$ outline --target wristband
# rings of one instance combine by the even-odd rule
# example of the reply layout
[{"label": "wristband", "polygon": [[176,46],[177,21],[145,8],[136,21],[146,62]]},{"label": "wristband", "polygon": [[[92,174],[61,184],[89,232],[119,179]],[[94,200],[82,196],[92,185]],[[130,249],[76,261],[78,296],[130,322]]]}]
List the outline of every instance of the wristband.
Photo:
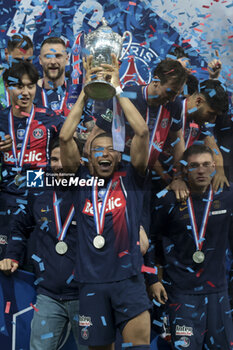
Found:
[{"label": "wristband", "polygon": [[120,86],[118,86],[115,88],[116,92],[116,96],[119,96],[123,91]]}]

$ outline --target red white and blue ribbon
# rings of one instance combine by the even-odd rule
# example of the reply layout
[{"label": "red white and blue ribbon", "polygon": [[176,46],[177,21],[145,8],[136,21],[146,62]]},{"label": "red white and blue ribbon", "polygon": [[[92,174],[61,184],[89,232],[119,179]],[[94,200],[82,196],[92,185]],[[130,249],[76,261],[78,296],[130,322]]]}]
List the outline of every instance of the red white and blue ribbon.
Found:
[{"label": "red white and blue ribbon", "polygon": [[62,227],[60,212],[60,202],[57,198],[56,192],[54,192],[53,195],[53,206],[55,219],[55,223],[57,232],[57,237],[60,242],[60,240],[62,241],[64,240],[73,217],[75,212],[74,205],[71,206],[69,210],[68,214],[66,218],[63,226]]},{"label": "red white and blue ribbon", "polygon": [[93,211],[94,219],[96,227],[97,233],[101,235],[103,233],[104,227],[105,218],[107,203],[109,196],[110,191],[112,184],[112,179],[108,184],[105,193],[103,197],[102,205],[100,210],[99,212],[98,199],[98,186],[93,184],[92,189],[92,195]]},{"label": "red white and blue ribbon", "polygon": [[116,98],[117,97],[113,97],[113,113],[112,128],[113,146],[114,150],[115,150],[119,152],[124,152],[125,142],[125,122],[121,107],[119,103]]},{"label": "red white and blue ribbon", "polygon": [[183,101],[182,110],[182,130],[183,136],[185,136],[185,132],[187,119],[187,100],[186,97]]},{"label": "red white and blue ribbon", "polygon": [[[149,149],[149,160],[154,149],[155,148],[153,144],[156,144],[157,135],[156,135],[158,131],[158,125],[160,124],[162,113],[163,106],[161,105],[159,108],[155,121],[155,122],[152,133],[150,138]],[[148,85],[144,87],[143,92],[143,96],[147,103],[148,99]],[[146,113],[146,121],[147,125],[149,124],[150,114],[150,109],[148,105]]]},{"label": "red white and blue ribbon", "polygon": [[9,107],[11,105],[10,96],[10,95],[6,88],[5,89],[5,93],[6,107]]},{"label": "red white and blue ribbon", "polygon": [[[187,121],[187,99],[185,99],[183,100],[182,117],[182,131],[184,139],[185,139],[185,133]],[[192,145],[195,140],[197,140],[200,134],[199,132],[196,136],[191,135],[194,128],[192,128],[194,127],[189,125],[189,133],[187,138],[185,142],[185,149],[186,149]],[[199,128],[197,124],[196,125],[197,127],[195,128],[199,130]],[[193,123],[194,125],[194,122]]]},{"label": "red white and blue ribbon", "polygon": [[15,134],[14,129],[14,120],[12,108],[11,108],[8,116],[9,128],[9,133],[11,137],[12,141],[12,147],[13,159],[14,157],[16,167],[22,168],[24,161],[24,157],[28,143],[29,138],[30,128],[35,116],[35,111],[34,106],[33,104],[29,118],[27,120],[27,124],[25,132],[21,149],[20,154],[19,160],[18,161],[17,152],[17,146]]},{"label": "red white and blue ribbon", "polygon": [[192,230],[197,250],[202,250],[202,248],[204,241],[207,225],[209,217],[209,214],[213,199],[213,189],[211,185],[210,186],[207,203],[206,204],[202,221],[200,232],[198,232],[198,229],[196,221],[192,199],[191,194],[188,198],[187,203],[191,224]]}]

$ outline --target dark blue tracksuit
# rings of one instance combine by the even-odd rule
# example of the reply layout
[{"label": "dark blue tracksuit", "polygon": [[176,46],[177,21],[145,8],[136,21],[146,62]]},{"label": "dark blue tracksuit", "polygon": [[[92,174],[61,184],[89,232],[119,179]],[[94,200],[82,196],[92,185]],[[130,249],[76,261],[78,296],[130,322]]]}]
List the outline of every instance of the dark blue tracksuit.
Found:
[{"label": "dark blue tracksuit", "polygon": [[[76,222],[73,220],[64,239],[68,246],[68,252],[64,255],[59,255],[55,250],[55,246],[58,241],[53,208],[53,189],[46,189],[35,194],[30,193],[27,199],[26,209],[16,216],[13,224],[13,228],[7,249],[6,257],[11,259],[20,260],[22,251],[26,245],[27,237],[30,236],[28,247],[28,255],[33,256],[32,260],[35,270],[36,278],[38,282],[37,287],[37,293],[49,296],[57,300],[63,300],[78,299],[78,285],[73,278],[75,257],[76,253]],[[71,205],[71,195],[70,191],[60,190],[56,190],[57,198],[62,199],[60,206],[61,220],[63,224]]]},{"label": "dark blue tracksuit", "polygon": [[[178,349],[188,348],[194,350],[202,350],[203,346],[207,349],[233,349],[233,330],[230,307],[228,300],[225,264],[225,255],[230,227],[233,204],[233,187],[218,194],[214,194],[202,250],[205,254],[205,259],[203,263],[197,264],[192,260],[192,256],[196,249],[192,231],[190,219],[186,202],[177,203],[173,192],[169,192],[165,197],[157,201],[153,221],[151,239],[155,247],[162,247],[160,251],[155,253],[152,248],[149,254],[149,262],[153,267],[156,255],[158,261],[163,267],[163,284],[168,294],[169,299],[167,305],[170,322],[173,348]],[[196,195],[192,196],[198,231],[201,225],[208,192],[203,195]],[[150,284],[157,282],[156,276],[149,276]]]}]

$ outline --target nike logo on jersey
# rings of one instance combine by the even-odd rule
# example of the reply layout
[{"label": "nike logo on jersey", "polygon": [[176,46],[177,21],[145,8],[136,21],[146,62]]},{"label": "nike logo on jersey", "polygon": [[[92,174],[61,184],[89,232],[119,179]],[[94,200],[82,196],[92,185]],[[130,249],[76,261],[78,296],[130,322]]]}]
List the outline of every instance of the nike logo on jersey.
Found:
[{"label": "nike logo on jersey", "polygon": [[187,210],[187,205],[184,207],[179,207],[179,209],[181,212],[185,210],[186,208]]}]

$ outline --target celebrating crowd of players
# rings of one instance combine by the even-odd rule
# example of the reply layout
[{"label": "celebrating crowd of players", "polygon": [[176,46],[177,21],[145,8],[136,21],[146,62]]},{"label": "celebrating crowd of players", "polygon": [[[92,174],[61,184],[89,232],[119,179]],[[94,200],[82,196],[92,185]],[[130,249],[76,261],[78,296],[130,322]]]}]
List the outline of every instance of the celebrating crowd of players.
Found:
[{"label": "celebrating crowd of players", "polygon": [[[164,317],[169,318],[172,349],[233,349],[233,328],[229,301],[226,268],[226,252],[230,251],[231,240],[232,188],[225,175],[223,158],[216,141],[220,136],[217,126],[230,132],[229,97],[225,87],[217,78],[222,64],[218,58],[209,65],[210,79],[199,82],[185,65],[188,59],[174,51],[174,59],[166,58],[155,67],[151,84],[127,86],[122,90],[120,86],[118,60],[112,55],[112,65],[103,64],[99,67],[92,67],[92,57],[82,61],[85,69],[85,84],[99,77],[111,82],[116,90],[116,97],[106,101],[91,101],[80,86],[74,86],[64,73],[69,60],[63,40],[56,37],[49,37],[42,43],[39,61],[44,72],[41,78],[32,63],[33,43],[23,35],[15,35],[9,41],[5,56],[9,67],[3,72],[0,87],[1,116],[0,121],[1,183],[0,202],[0,269],[11,274],[19,267],[33,270],[36,276],[37,300],[31,328],[30,350],[53,350],[58,349],[66,323],[71,323],[78,349],[113,349],[118,328],[122,336],[122,347],[141,350],[150,349],[151,325],[162,325]],[[28,170],[40,175],[47,172],[55,179],[52,186],[28,187]],[[86,185],[65,186],[72,175],[84,181]],[[115,127],[122,112],[124,122],[120,129]],[[45,333],[53,336],[42,337]]]}]

